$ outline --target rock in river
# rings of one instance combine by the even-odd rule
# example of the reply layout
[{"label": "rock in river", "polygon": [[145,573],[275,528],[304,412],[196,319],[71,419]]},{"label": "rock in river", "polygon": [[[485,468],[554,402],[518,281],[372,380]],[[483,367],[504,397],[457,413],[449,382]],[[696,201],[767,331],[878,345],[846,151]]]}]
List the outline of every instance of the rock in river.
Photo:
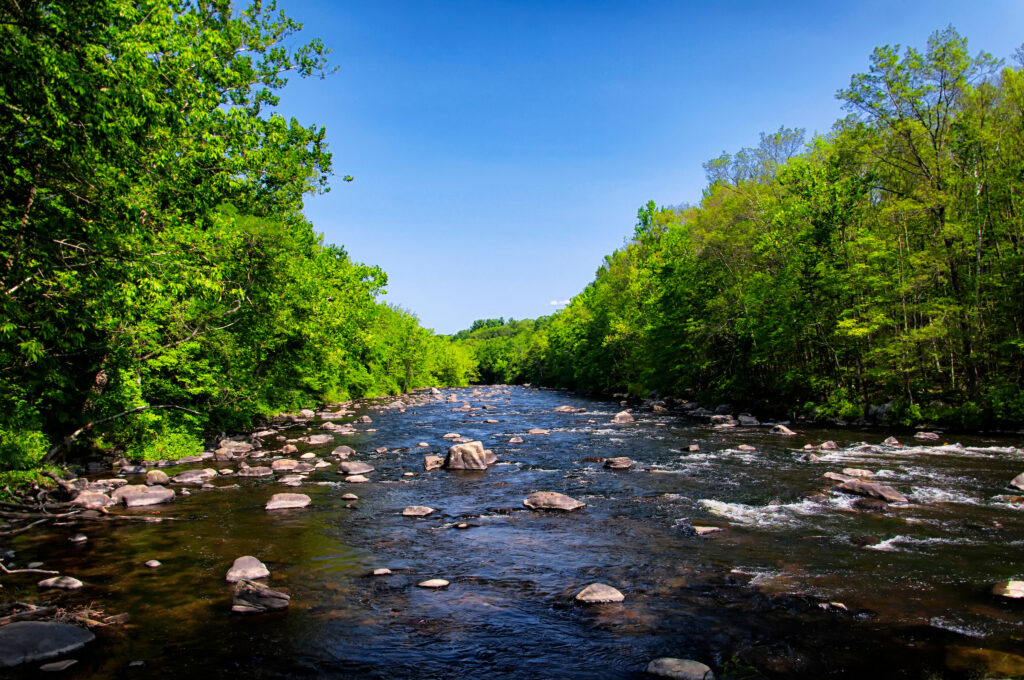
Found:
[{"label": "rock in river", "polygon": [[402,511],[402,515],[408,517],[425,517],[437,511],[435,509],[425,506],[409,506]]},{"label": "rock in river", "polygon": [[623,411],[618,413],[612,418],[611,423],[616,424],[622,424],[631,423],[635,421],[634,417],[627,411]]},{"label": "rock in river", "polygon": [[338,468],[340,473],[351,475],[364,475],[375,470],[374,467],[364,462],[356,461],[345,461],[338,464]]},{"label": "rock in river", "polygon": [[444,588],[449,585],[449,581],[442,579],[436,578],[438,579],[431,579],[421,582],[417,584],[419,587],[433,589]]},{"label": "rock in river", "polygon": [[1024,473],[1021,473],[1014,478],[1009,484],[1010,486],[1015,488],[1019,490],[1024,490]]},{"label": "rock in river", "polygon": [[542,510],[573,511],[585,507],[586,504],[560,493],[547,491],[539,491],[533,493],[523,501],[523,505],[532,509]]},{"label": "rock in river", "polygon": [[280,493],[272,496],[265,506],[266,510],[301,508],[308,506],[311,501],[310,497],[304,494],[286,493]]},{"label": "rock in river", "polygon": [[1008,580],[999,583],[994,586],[992,592],[996,595],[1004,597],[1017,599],[1024,598],[1024,581],[1014,580]]},{"label": "rock in river", "polygon": [[243,579],[236,586],[233,602],[232,611],[239,613],[261,613],[280,610],[287,608],[290,602],[290,596],[284,593],[273,590],[266,586],[252,581]]},{"label": "rock in river", "polygon": [[872,482],[868,482],[856,479],[842,483],[835,488],[840,491],[880,499],[890,503],[909,503],[907,497],[890,487]]},{"label": "rock in river", "polygon": [[197,470],[186,470],[173,477],[173,482],[181,484],[201,484],[212,478],[217,476],[216,470],[210,469],[201,469]]},{"label": "rock in river", "polygon": [[255,579],[268,577],[270,574],[269,570],[264,563],[252,556],[247,555],[236,559],[226,575],[226,581],[234,583],[244,579]]},{"label": "rock in river", "polygon": [[613,470],[626,470],[633,467],[634,463],[629,457],[614,457],[605,459],[603,463],[604,467]]},{"label": "rock in river", "polygon": [[710,667],[697,661],[666,657],[652,660],[646,668],[646,674],[676,680],[714,680],[714,675]]},{"label": "rock in river", "polygon": [[334,436],[329,434],[318,434],[309,436],[307,440],[308,444],[315,446],[325,445],[334,442]]},{"label": "rock in river", "polygon": [[239,468],[236,475],[243,477],[256,477],[269,476],[273,475],[273,471],[270,467],[264,466],[256,466],[252,467]]},{"label": "rock in river", "polygon": [[146,484],[150,486],[157,485],[164,485],[168,484],[170,480],[167,474],[160,470],[154,470],[156,469],[147,471]]},{"label": "rock in river", "polygon": [[792,436],[796,435],[796,433],[784,425],[779,424],[772,427],[769,431],[772,434],[776,434],[786,436]]},{"label": "rock in river", "polygon": [[81,491],[72,502],[72,505],[89,509],[98,509],[113,505],[119,502],[105,494],[100,492],[92,491]]},{"label": "rock in river", "polygon": [[61,589],[74,590],[82,588],[84,584],[79,580],[69,576],[61,575],[39,581],[37,585],[41,588],[56,588]]},{"label": "rock in river", "polygon": [[166,503],[174,500],[175,492],[171,489],[160,486],[149,487],[144,485],[127,485],[119,488],[110,495],[115,501],[124,502],[127,507],[135,507]]},{"label": "rock in river", "polygon": [[454,445],[450,447],[445,463],[446,468],[454,470],[485,470],[488,466],[497,462],[497,458],[492,451],[484,449],[481,441],[473,441],[467,443]]},{"label": "rock in river", "polygon": [[440,469],[444,466],[444,460],[441,456],[429,455],[424,457],[424,470],[430,471]]},{"label": "rock in river", "polygon": [[7,667],[54,658],[77,651],[95,639],[94,635],[87,630],[68,624],[37,621],[23,621],[11,623],[0,628],[0,667]]},{"label": "rock in river", "polygon": [[599,583],[594,583],[589,585],[579,592],[574,598],[578,601],[588,603],[596,603],[619,602],[624,601],[624,596],[622,592],[610,586]]}]

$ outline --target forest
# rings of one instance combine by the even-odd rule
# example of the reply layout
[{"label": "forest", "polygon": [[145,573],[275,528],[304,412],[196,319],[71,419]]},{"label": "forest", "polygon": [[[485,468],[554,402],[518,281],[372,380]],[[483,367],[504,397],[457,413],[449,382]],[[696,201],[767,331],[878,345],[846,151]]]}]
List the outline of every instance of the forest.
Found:
[{"label": "forest", "polygon": [[328,190],[333,164],[324,127],[283,117],[274,110],[289,78],[321,77],[332,70],[321,41],[286,48],[301,25],[258,2],[239,12],[227,1],[166,3],[106,0],[84,3],[53,1],[0,4],[0,140],[0,470],[17,473],[94,450],[119,452],[131,459],[175,458],[196,453],[211,434],[246,428],[268,415],[302,407],[434,386],[527,382],[597,393],[653,394],[734,404],[768,414],[909,424],[932,422],[964,428],[1003,427],[1024,423],[1024,216],[1024,51],[1010,67],[983,52],[971,57],[966,40],[950,28],[932,35],[924,52],[883,46],[837,95],[849,113],[827,133],[806,141],[802,130],[781,128],[752,146],[707,162],[708,185],[698,206],[642,206],[631,238],[602,262],[593,281],[558,313],[535,320],[486,319],[451,337],[435,335],[411,312],[383,302],[388,276],[378,267],[354,262],[343,247],[326,243],[303,214],[303,197]]},{"label": "forest", "polygon": [[103,0],[87,2],[0,2],[0,141],[0,470],[24,472],[88,449],[119,451],[132,459],[174,458],[198,452],[209,434],[246,427],[265,415],[305,406],[363,396],[397,393],[426,385],[464,384],[471,366],[463,350],[433,335],[409,312],[381,301],[388,278],[379,268],[354,262],[342,247],[326,244],[302,214],[303,196],[327,190],[332,161],[323,128],[274,113],[288,77],[317,77],[329,71],[326,48],[318,41],[286,50],[300,25],[258,2],[239,13],[227,1],[174,3]]},{"label": "forest", "polygon": [[806,141],[803,130],[784,128],[761,137],[757,145],[706,162],[708,184],[699,205],[668,208],[650,202],[640,208],[634,232],[622,248],[606,256],[591,283],[557,314],[533,321],[488,320],[453,339],[473,352],[481,379],[565,387],[594,393],[675,396],[713,405],[724,402],[773,416],[910,425],[928,423],[963,429],[1020,427],[1024,414],[1024,49],[1010,66],[983,52],[972,56],[966,39],[950,28],[932,34],[924,51],[888,46],[874,50],[866,73],[855,74],[837,95],[847,113],[828,133]]}]

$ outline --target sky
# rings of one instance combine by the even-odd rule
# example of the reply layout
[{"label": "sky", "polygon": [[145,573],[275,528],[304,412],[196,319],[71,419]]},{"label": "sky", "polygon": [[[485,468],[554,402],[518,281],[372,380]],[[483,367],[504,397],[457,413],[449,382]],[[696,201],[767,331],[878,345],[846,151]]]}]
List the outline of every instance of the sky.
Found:
[{"label": "sky", "polygon": [[923,48],[930,33],[952,24],[968,40],[972,54],[982,50],[1007,60],[1024,41],[1024,0],[895,0],[858,2],[508,1],[279,0],[279,7],[305,27],[285,44],[294,47],[318,37],[329,47],[335,72],[323,79],[293,79],[281,93],[281,114],[326,127],[335,170],[330,192],[306,199],[305,213],[327,242],[344,246],[354,260],[382,267],[390,279],[384,301],[415,313],[425,327],[451,334],[483,318],[533,318],[553,313],[590,282],[605,255],[622,246],[634,228],[638,208],[651,199],[660,205],[698,204],[706,183],[702,163],[725,152],[734,152],[782,126],[825,134],[844,113],[834,94],[856,73],[868,71],[870,51],[883,44]]}]

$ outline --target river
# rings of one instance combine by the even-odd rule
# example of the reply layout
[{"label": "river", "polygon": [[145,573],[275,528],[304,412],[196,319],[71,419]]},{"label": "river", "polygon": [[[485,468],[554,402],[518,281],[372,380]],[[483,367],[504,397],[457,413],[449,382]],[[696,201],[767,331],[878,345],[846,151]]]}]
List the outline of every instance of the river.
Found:
[{"label": "river", "polygon": [[[952,437],[925,447],[903,434],[904,448],[882,445],[888,431],[798,429],[796,437],[770,435],[765,427],[715,429],[672,413],[635,409],[635,424],[610,425],[619,404],[524,386],[447,390],[458,402],[425,398],[403,410],[364,406],[349,419],[368,413],[374,422],[338,439],[375,468],[368,483],[346,484],[333,467],[313,472],[300,489],[228,475],[212,480],[224,489],[194,489],[171,504],[126,511],[175,518],[161,523],[80,523],[22,534],[13,541],[19,565],[36,561],[86,582],[78,592],[36,591],[33,579],[5,577],[3,597],[92,607],[131,616],[130,624],[104,629],[62,677],[439,678],[642,678],[647,661],[664,656],[696,659],[713,667],[719,678],[964,678],[1024,672],[1024,604],[991,595],[993,583],[1024,576],[1024,506],[1005,485],[1024,469],[1023,438]],[[249,616],[233,614],[225,570],[241,555],[255,555],[271,569],[268,585],[292,595],[287,612]],[[876,513],[855,508],[853,497],[833,490],[823,473],[866,468],[911,501]],[[450,431],[485,443],[499,459],[487,472],[423,471],[423,455],[446,453]],[[559,491],[588,504],[576,513],[543,513],[524,509],[523,498],[537,490]],[[622,603],[582,605],[572,596],[594,581],[613,586],[626,595]],[[271,494],[285,491],[307,493],[313,502],[302,510],[268,512],[262,507]],[[612,472],[590,458],[630,456],[634,469]],[[805,462],[803,446],[835,440],[838,450],[815,452],[822,460]],[[414,504],[438,510],[424,519],[402,517],[401,510]],[[451,581],[445,590],[424,590],[415,584],[434,577]],[[311,451],[329,461],[332,447],[298,444],[298,454]],[[692,525],[720,527],[721,531],[697,536]],[[323,430],[286,429],[289,439]],[[576,414],[554,411],[563,404],[587,410]],[[83,544],[67,540],[81,531],[89,537]],[[529,428],[547,428],[551,434],[527,435]],[[392,575],[371,576],[376,568],[389,568]],[[452,411],[466,402],[476,411]]]}]

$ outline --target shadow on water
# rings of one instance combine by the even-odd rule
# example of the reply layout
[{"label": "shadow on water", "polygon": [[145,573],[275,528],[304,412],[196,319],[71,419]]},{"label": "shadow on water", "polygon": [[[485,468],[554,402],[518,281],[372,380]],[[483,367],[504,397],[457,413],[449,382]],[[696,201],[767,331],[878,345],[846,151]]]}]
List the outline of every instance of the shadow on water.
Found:
[{"label": "shadow on water", "polygon": [[[458,403],[428,401],[399,410],[370,410],[374,423],[338,440],[376,468],[367,484],[346,484],[333,467],[312,473],[300,491],[313,499],[307,509],[266,513],[262,506],[272,493],[294,490],[275,482],[226,476],[214,482],[240,488],[194,489],[173,504],[140,510],[168,517],[166,522],[83,524],[25,535],[15,541],[19,564],[39,560],[88,584],[76,593],[37,592],[32,579],[4,580],[4,597],[129,613],[131,624],[102,631],[65,678],[141,677],[368,678],[640,678],[649,659],[666,655],[700,660],[732,678],[956,678],[1024,674],[1024,608],[990,595],[992,583],[1023,574],[1024,512],[1003,487],[1024,465],[1024,454],[1007,441],[961,440],[960,445],[894,448],[880,445],[885,433],[829,430],[783,439],[756,428],[717,431],[666,413],[639,412],[635,425],[610,426],[614,404],[524,387],[456,391]],[[270,586],[292,594],[288,612],[255,616],[233,615],[225,572],[236,556],[254,554],[271,568]],[[875,513],[859,510],[821,476],[850,467],[869,469],[912,501]],[[500,462],[485,472],[423,472],[423,455],[444,453],[449,431],[484,441]],[[528,512],[521,501],[534,490],[560,491],[588,504],[571,515]],[[574,593],[595,581],[624,591],[625,602],[588,606],[573,602]],[[813,463],[801,461],[803,445],[830,439],[840,446]],[[594,459],[627,455],[637,463],[630,471],[609,471]],[[428,505],[438,512],[419,520],[400,515],[408,505]],[[429,591],[415,586],[427,578],[446,578],[449,588]],[[694,524],[724,529],[703,537],[695,535]],[[555,413],[561,403],[588,409],[585,413]],[[66,538],[84,529],[90,540],[74,545]],[[298,447],[325,457],[332,447]],[[380,566],[393,570],[388,576],[370,576]],[[529,428],[548,429],[547,435],[527,435]],[[451,411],[465,402],[480,410]],[[345,492],[361,497],[350,508]]]}]

